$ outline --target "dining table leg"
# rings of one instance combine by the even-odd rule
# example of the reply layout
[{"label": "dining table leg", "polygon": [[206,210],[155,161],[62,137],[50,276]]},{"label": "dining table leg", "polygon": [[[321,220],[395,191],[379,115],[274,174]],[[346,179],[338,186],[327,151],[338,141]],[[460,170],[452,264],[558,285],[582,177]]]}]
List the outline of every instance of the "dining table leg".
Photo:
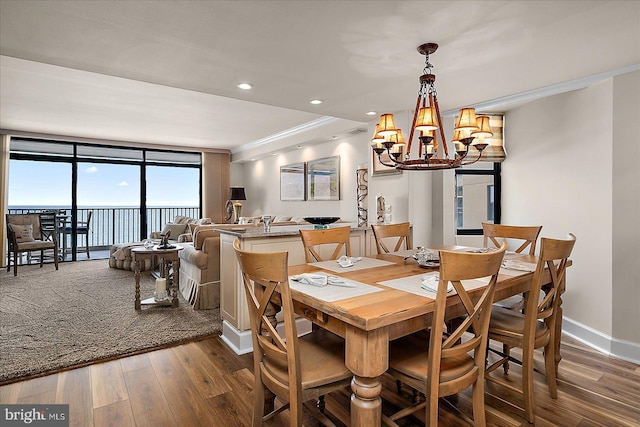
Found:
[{"label": "dining table leg", "polygon": [[346,365],[354,374],[351,384],[352,393],[351,400],[351,426],[380,426],[382,419],[382,403],[380,395],[382,390],[381,377],[388,367],[388,330],[384,328],[371,331],[367,331],[347,325],[346,336],[346,346],[345,357]]}]

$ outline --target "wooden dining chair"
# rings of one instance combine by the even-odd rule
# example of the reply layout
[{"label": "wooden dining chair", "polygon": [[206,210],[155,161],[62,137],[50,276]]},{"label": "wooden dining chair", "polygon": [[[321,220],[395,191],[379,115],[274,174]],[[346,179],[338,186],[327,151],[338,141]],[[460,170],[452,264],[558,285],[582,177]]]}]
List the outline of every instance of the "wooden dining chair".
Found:
[{"label": "wooden dining chair", "polygon": [[[404,223],[392,224],[387,225],[377,224],[371,226],[376,243],[377,253],[380,254],[399,251],[404,244],[404,249],[412,249],[411,233],[409,221]],[[395,238],[394,237],[398,238],[392,251],[390,250],[385,243],[385,239]]]},{"label": "wooden dining chair", "polygon": [[[504,241],[513,244],[519,245],[514,252],[518,253],[522,253],[528,248],[528,255],[534,255],[536,248],[537,242],[542,226],[518,226],[487,223],[482,223],[483,229],[483,233],[484,247],[497,247]],[[524,310],[524,295],[514,295],[504,300],[498,301],[495,304],[502,307],[520,311]]]},{"label": "wooden dining chair", "polygon": [[343,249],[346,256],[351,256],[350,239],[351,231],[349,226],[333,228],[305,230],[301,229],[299,230],[304,248],[305,252],[305,259],[307,263],[324,261],[319,252],[319,247],[324,245],[333,244],[337,244],[332,254],[327,260],[333,260],[338,259]]},{"label": "wooden dining chair", "polygon": [[[525,313],[494,306],[489,328],[489,338],[507,345],[507,350],[498,361],[488,366],[485,376],[487,380],[497,383],[523,395],[526,418],[530,423],[534,423],[533,368],[534,349],[544,348],[545,369],[550,394],[553,399],[557,398],[555,353],[556,323],[562,320],[557,315],[558,304],[563,290],[567,261],[571,254],[576,238],[572,233],[566,241],[547,238],[541,238],[541,248],[531,287],[526,298]],[[510,349],[514,347],[522,348],[522,383],[519,389],[512,380],[489,374],[502,365],[505,377],[508,373]],[[542,289],[543,278],[550,275],[550,282]],[[544,296],[540,295],[544,289]]]},{"label": "wooden dining chair", "polygon": [[487,223],[482,223],[483,231],[483,240],[484,247],[500,247],[501,243],[506,240],[509,242],[514,241],[518,241],[519,246],[515,250],[516,253],[521,253],[528,248],[529,255],[534,255],[537,241],[542,226],[518,226]]},{"label": "wooden dining chair", "polygon": [[[423,332],[413,334],[390,343],[389,373],[396,379],[425,395],[425,400],[403,409],[389,417],[385,417],[385,423],[395,426],[395,421],[424,408],[426,409],[426,425],[436,426],[438,419],[438,399],[458,392],[472,385],[473,413],[475,426],[485,426],[484,399],[484,375],[487,332],[497,278],[506,247],[504,243],[498,251],[486,253],[476,253],[440,251],[440,261],[439,284],[436,296],[432,323],[428,340]],[[467,316],[454,330],[448,330],[445,335],[444,324],[449,298],[459,300]],[[477,279],[489,277],[487,285],[476,290],[467,292],[461,281]],[[447,287],[450,282],[456,290],[455,294],[447,293]]]},{"label": "wooden dining chair", "polygon": [[[233,245],[240,266],[250,319],[254,358],[255,396],[253,415],[253,427],[260,426],[288,407],[292,426],[301,426],[303,419],[303,403],[335,390],[349,386],[353,375],[346,367],[344,361],[345,347],[344,340],[328,331],[320,329],[298,338],[294,311],[288,279],[288,252],[256,253],[241,250],[237,238]],[[286,341],[277,333],[273,304],[282,306]],[[315,414],[324,425],[334,425],[321,411]],[[281,407],[274,409],[273,395],[284,403]]]}]

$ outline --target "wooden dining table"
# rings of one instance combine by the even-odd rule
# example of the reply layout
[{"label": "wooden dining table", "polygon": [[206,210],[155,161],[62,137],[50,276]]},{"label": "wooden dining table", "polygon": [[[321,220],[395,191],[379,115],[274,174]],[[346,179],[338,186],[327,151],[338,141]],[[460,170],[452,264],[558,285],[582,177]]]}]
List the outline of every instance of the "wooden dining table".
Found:
[{"label": "wooden dining table", "polygon": [[[289,277],[305,273],[324,273],[359,283],[368,292],[349,296],[349,290],[338,286],[328,285],[320,291],[312,289],[311,285],[301,286],[290,280],[295,309],[298,314],[345,339],[345,364],[352,371],[351,426],[381,426],[381,377],[389,367],[389,343],[393,340],[431,326],[435,294],[427,293],[423,296],[387,285],[380,282],[411,280],[436,270],[423,269],[413,258],[405,258],[406,253],[378,255],[370,258],[381,262],[371,268],[337,269],[329,264],[320,263],[289,266]],[[533,272],[509,272],[501,270],[496,289],[494,301],[498,301],[527,291],[533,279]],[[464,310],[456,298],[448,298],[447,318],[454,318],[463,314]],[[528,255],[511,254],[509,258],[517,262],[536,263],[536,257]],[[337,295],[338,299],[319,296],[318,292],[343,294],[344,299]],[[453,250],[472,250],[461,246],[445,246],[438,249]],[[556,348],[557,364],[560,360],[559,344],[560,334],[558,330]],[[469,294],[480,297],[481,286]],[[377,262],[364,260],[370,264]],[[560,291],[564,292],[564,283]]]}]

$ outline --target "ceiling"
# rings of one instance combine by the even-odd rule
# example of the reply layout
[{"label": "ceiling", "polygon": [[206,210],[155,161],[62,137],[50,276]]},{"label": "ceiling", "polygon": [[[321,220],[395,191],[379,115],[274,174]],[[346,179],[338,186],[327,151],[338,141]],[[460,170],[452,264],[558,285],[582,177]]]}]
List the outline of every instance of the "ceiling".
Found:
[{"label": "ceiling", "polygon": [[[431,57],[442,111],[468,105],[505,110],[512,103],[590,84],[605,77],[640,68],[640,1],[60,1],[0,1],[0,129],[86,138],[177,146],[200,149],[229,149],[233,152],[270,150],[279,145],[308,143],[348,132],[376,119],[365,112],[392,112],[413,109],[424,59],[415,48],[425,42],[437,42],[441,47]],[[254,88],[246,92],[237,88],[239,82],[250,82]],[[308,103],[314,97],[325,101],[318,106]]]}]

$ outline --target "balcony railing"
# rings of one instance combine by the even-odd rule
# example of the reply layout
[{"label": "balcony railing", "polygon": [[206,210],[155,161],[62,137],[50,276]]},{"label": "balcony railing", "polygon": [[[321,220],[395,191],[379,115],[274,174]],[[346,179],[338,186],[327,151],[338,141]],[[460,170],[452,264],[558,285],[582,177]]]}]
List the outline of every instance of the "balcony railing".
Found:
[{"label": "balcony railing", "polygon": [[[107,208],[77,208],[78,222],[87,222],[90,210],[92,213],[89,228],[88,241],[90,249],[107,249],[114,244],[136,241],[147,238],[152,231],[161,231],[166,223],[171,222],[178,215],[196,218],[200,218],[200,209],[196,207],[154,207],[146,209],[147,217],[147,236],[141,236],[141,215],[140,208],[120,207],[111,207]],[[71,208],[54,209],[48,208],[10,208],[8,213],[38,213],[56,211],[66,226],[70,226]],[[71,240],[70,233],[61,233],[61,238],[68,238],[66,248],[71,248]],[[84,245],[84,237],[78,239],[78,245]],[[62,240],[59,246],[63,246]]]}]

